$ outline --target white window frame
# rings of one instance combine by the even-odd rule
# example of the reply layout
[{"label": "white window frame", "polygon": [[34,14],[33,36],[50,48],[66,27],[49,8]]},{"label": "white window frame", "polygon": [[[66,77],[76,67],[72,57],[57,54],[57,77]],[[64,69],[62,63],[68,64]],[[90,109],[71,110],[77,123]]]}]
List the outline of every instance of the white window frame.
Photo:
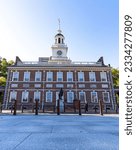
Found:
[{"label": "white window frame", "polygon": [[[50,90],[46,92],[46,102],[52,102],[52,92]],[[50,97],[49,99],[49,95],[50,93]]]},{"label": "white window frame", "polygon": [[10,94],[10,101],[9,99],[10,103],[13,99],[16,100],[17,100],[17,91],[11,91]]},{"label": "white window frame", "polygon": [[[98,103],[98,93],[96,91],[92,91],[91,94],[91,102],[94,103]],[[95,94],[95,95],[92,94],[96,93]]]},{"label": "white window frame", "polygon": [[95,72],[89,72],[89,80],[92,82],[96,82],[96,76]]},{"label": "white window frame", "polygon": [[[110,103],[110,97],[109,92],[103,92],[103,102],[106,103]],[[108,101],[105,101],[105,94],[107,94]]]},{"label": "white window frame", "polygon": [[30,72],[24,72],[24,81],[30,81]]},{"label": "white window frame", "polygon": [[50,82],[53,81],[53,72],[47,72],[47,76],[46,81]]},{"label": "white window frame", "polygon": [[39,72],[35,72],[35,81],[41,81],[41,74],[42,76],[41,72],[37,71]]},{"label": "white window frame", "polygon": [[[22,102],[26,102],[27,104],[29,96],[29,92],[25,90],[26,91],[22,91],[22,97]],[[24,99],[28,99],[25,101],[23,99]]]},{"label": "white window frame", "polygon": [[73,82],[73,72],[67,72],[67,82]]},{"label": "white window frame", "polygon": [[[57,72],[57,80],[58,82],[62,82],[63,80],[63,72]],[[60,79],[61,79],[61,80],[60,81]]]},{"label": "white window frame", "polygon": [[40,102],[41,92],[37,90],[37,91],[34,92],[34,101],[35,103],[35,99],[39,99]]},{"label": "white window frame", "polygon": [[103,82],[107,82],[107,73],[105,72],[100,72],[101,81]]},{"label": "white window frame", "polygon": [[13,72],[12,81],[18,81],[19,79],[19,72],[15,71],[17,72]]},{"label": "white window frame", "polygon": [[84,72],[78,72],[78,81],[80,82],[84,82]]},{"label": "white window frame", "polygon": [[[68,91],[67,94],[67,102],[69,103],[73,103],[74,97],[74,92],[70,91]],[[70,94],[71,94],[71,95],[70,96]]]},{"label": "white window frame", "polygon": [[[79,100],[82,102],[86,102],[86,93],[83,91],[82,91],[80,92],[79,93]],[[84,97],[84,100],[81,99],[81,93],[83,93]]]}]

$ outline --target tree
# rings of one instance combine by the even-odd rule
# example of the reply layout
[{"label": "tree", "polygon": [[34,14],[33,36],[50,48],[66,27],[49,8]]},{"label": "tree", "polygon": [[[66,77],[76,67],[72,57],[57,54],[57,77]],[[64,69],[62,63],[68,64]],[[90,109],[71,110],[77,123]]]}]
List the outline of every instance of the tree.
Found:
[{"label": "tree", "polygon": [[114,88],[118,88],[119,86],[119,70],[118,69],[112,68],[112,72],[113,82]]},{"label": "tree", "polygon": [[[7,69],[8,71],[7,67],[11,66],[14,62],[13,60],[8,61],[4,58],[2,59],[0,59],[0,86],[5,86],[6,85],[7,73]],[[0,93],[0,102],[1,104],[3,98],[3,94],[1,91]]]},{"label": "tree", "polygon": [[117,89],[115,93],[117,105],[119,105],[119,89],[118,91],[119,87],[119,69],[112,68],[112,73],[113,81],[114,89]]},{"label": "tree", "polygon": [[13,60],[7,61],[4,57],[1,61],[0,59],[0,86],[4,86],[6,84],[7,72],[7,67],[12,65],[14,62]]},{"label": "tree", "polygon": [[5,86],[6,80],[6,78],[4,77],[0,77],[0,86]]}]

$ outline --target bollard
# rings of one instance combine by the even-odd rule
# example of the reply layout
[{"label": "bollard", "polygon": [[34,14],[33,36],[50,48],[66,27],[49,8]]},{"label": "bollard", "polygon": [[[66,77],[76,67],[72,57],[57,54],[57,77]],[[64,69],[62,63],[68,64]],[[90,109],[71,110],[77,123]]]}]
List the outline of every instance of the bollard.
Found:
[{"label": "bollard", "polygon": [[34,100],[36,101],[35,114],[36,115],[38,115],[38,100]]},{"label": "bollard", "polygon": [[100,115],[103,115],[103,104],[102,100],[99,100],[99,103]]},{"label": "bollard", "polygon": [[23,105],[21,106],[22,110],[22,114],[23,112]]},{"label": "bollard", "polygon": [[81,115],[81,104],[79,99],[79,115]]},{"label": "bollard", "polygon": [[17,100],[14,100],[14,110],[13,115],[16,115],[16,111],[17,107],[16,109],[17,105]]},{"label": "bollard", "polygon": [[60,100],[58,98],[57,103],[57,115],[60,115]]}]

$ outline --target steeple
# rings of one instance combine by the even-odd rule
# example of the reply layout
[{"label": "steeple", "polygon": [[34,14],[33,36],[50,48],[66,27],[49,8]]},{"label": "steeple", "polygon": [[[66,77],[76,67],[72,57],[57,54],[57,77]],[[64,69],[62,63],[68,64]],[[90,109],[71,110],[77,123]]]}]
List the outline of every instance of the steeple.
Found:
[{"label": "steeple", "polygon": [[64,36],[62,33],[60,26],[60,19],[58,19],[58,31],[57,29],[58,32],[55,36],[55,44],[64,44],[65,37]]},{"label": "steeple", "polygon": [[64,42],[65,38],[63,34],[62,33],[60,25],[60,19],[58,19],[58,28],[57,32],[58,32],[55,36],[55,42],[52,46],[51,49],[52,47],[52,54],[50,62],[55,62],[53,61],[57,62],[56,61],[63,63],[61,62],[65,63],[69,63],[72,62],[68,59],[67,54],[68,48],[66,44]]},{"label": "steeple", "polygon": [[58,20],[58,28],[59,26],[58,31],[60,33],[61,33],[60,24],[60,17]]}]

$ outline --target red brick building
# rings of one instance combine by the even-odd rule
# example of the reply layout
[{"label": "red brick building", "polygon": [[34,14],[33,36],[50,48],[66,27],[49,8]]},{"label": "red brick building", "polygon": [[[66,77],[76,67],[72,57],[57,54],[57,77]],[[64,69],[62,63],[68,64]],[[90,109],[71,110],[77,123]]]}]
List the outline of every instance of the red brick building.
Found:
[{"label": "red brick building", "polygon": [[8,75],[4,99],[4,107],[7,108],[10,103],[11,103],[12,99],[16,99],[18,104],[35,104],[35,99],[39,99],[39,101],[41,108],[45,106],[50,103],[55,105],[58,98],[58,94],[61,87],[64,93],[63,95],[63,99],[60,103],[62,109],[65,103],[72,103],[75,98],[80,100],[85,103],[88,103],[90,110],[95,105],[97,105],[100,99],[103,101],[104,105],[111,105],[111,108],[114,110],[116,106],[112,78],[111,69],[110,65],[104,65],[104,61],[102,56],[98,61],[94,62],[74,62],[67,58],[68,47],[64,42],[65,38],[61,32],[59,29],[58,32],[55,36],[55,43],[51,46],[52,52],[52,57],[40,57],[38,62],[24,62],[18,57],[16,57],[15,64],[8,68]]}]

